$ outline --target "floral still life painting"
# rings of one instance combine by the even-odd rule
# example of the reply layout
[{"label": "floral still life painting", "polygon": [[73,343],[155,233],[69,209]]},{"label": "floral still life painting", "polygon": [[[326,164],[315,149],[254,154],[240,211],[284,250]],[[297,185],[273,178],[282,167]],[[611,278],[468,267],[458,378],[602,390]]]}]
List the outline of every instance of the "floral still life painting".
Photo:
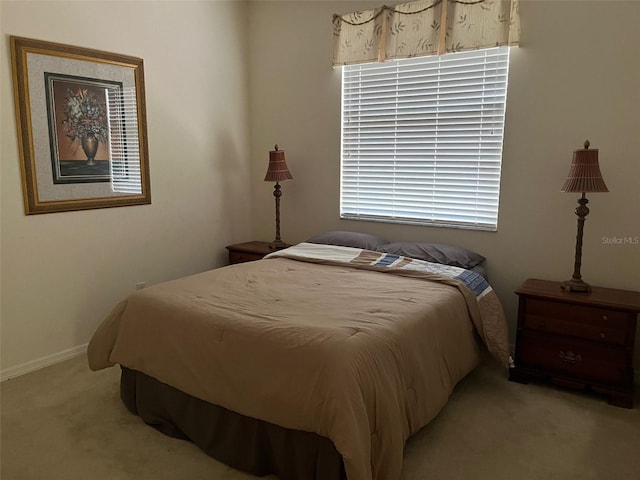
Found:
[{"label": "floral still life painting", "polygon": [[45,79],[50,130],[50,137],[53,183],[65,183],[105,182],[110,180],[110,167],[108,103],[108,91],[122,88],[119,84],[100,80],[45,73]]}]

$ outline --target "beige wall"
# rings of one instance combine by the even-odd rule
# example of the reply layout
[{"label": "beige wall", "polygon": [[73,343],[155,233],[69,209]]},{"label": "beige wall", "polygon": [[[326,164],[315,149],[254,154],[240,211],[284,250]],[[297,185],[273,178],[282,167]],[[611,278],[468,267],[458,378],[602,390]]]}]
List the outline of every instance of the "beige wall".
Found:
[{"label": "beige wall", "polygon": [[[234,2],[51,2],[1,1],[1,21],[1,196],[2,232],[1,365],[3,377],[80,351],[107,312],[142,280],[150,284],[219,266],[226,261],[224,245],[249,238],[251,233],[250,201],[246,193],[249,181],[247,49],[246,36],[247,4]],[[29,216],[24,216],[11,80],[9,34],[138,56],[144,58],[152,200],[152,205]]]},{"label": "beige wall", "polygon": [[[586,221],[582,272],[584,280],[595,285],[640,290],[640,245],[604,245],[602,237],[640,237],[640,126],[640,28],[640,2],[521,1],[522,47],[513,51],[510,73],[502,174],[499,227],[496,233],[339,220],[340,69],[331,69],[332,30],[331,15],[379,5],[382,1],[352,2],[255,2],[250,10],[251,100],[251,139],[252,161],[260,174],[266,167],[268,150],[278,141],[295,179],[282,185],[282,238],[293,244],[325,229],[349,229],[383,235],[394,240],[420,240],[453,243],[471,248],[487,256],[488,275],[502,300],[513,329],[518,301],[513,292],[527,277],[562,280],[572,277],[575,242],[577,195],[559,192],[575,149],[580,148],[587,137],[600,152],[600,164],[611,193],[589,195],[591,212]],[[273,202],[269,202],[272,186],[254,174],[254,237],[269,240],[273,238]],[[636,354],[636,365],[640,365],[640,354]]]}]

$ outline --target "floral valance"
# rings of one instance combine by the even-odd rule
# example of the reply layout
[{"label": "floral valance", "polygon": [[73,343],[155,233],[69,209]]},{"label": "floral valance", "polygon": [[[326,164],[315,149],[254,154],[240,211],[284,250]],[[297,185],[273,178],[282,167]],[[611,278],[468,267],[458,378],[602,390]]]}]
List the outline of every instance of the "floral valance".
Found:
[{"label": "floral valance", "polygon": [[[384,5],[376,9],[333,16],[334,36],[333,66],[427,55],[432,55],[506,45],[518,45],[520,28],[519,17],[519,0],[417,0],[392,6]],[[442,30],[441,25],[447,26]]]}]

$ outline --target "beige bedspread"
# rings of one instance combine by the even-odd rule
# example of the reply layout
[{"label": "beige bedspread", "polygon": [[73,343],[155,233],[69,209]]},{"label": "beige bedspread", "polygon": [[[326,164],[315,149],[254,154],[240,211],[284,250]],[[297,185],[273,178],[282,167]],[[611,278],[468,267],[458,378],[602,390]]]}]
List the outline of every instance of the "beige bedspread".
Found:
[{"label": "beige bedspread", "polygon": [[[120,303],[96,330],[88,349],[90,367],[95,370],[119,364],[142,372],[194,396],[239,413],[293,429],[315,432],[331,439],[343,457],[349,480],[397,480],[401,473],[405,440],[433,418],[446,403],[455,384],[480,362],[479,337],[487,336],[473,326],[482,324],[476,302],[462,284],[430,274],[395,275],[352,266],[325,265],[298,255],[298,259],[279,257],[225,267],[139,290]],[[506,352],[506,324],[501,309],[490,321],[494,328],[504,322],[504,339]],[[494,339],[503,335],[494,331]]]}]

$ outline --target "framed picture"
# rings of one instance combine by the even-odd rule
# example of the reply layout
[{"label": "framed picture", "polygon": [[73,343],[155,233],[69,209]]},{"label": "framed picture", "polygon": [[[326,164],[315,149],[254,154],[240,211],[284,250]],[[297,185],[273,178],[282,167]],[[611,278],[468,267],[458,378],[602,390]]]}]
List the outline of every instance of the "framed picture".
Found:
[{"label": "framed picture", "polygon": [[14,83],[14,93],[19,142],[25,214],[33,214],[146,204],[151,204],[144,82],[143,60],[135,57],[30,39],[10,36]]}]

